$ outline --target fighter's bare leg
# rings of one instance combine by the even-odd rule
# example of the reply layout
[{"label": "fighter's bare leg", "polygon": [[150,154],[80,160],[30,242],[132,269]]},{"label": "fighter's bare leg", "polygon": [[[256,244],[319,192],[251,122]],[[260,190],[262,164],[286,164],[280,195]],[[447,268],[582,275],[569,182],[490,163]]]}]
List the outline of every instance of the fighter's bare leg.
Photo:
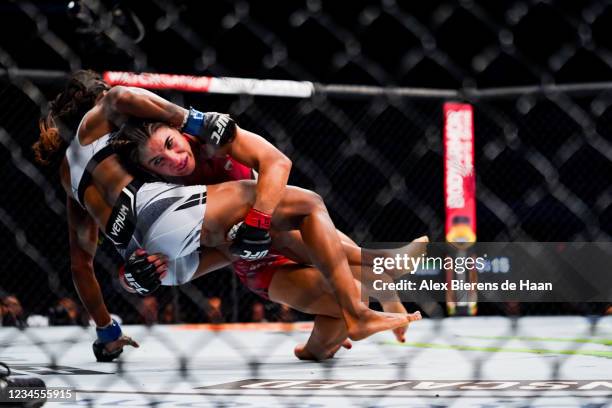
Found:
[{"label": "fighter's bare leg", "polygon": [[308,340],[305,344],[298,344],[293,351],[297,358],[304,360],[314,360],[318,361],[332,358],[342,345],[349,349],[351,345],[347,338],[346,326],[341,317],[341,311],[332,293],[331,288],[320,272],[311,266],[290,263],[279,267],[272,279],[268,292],[270,299],[278,303],[282,303],[306,313],[315,313],[314,325]]},{"label": "fighter's bare leg", "polygon": [[[299,358],[305,358],[309,356],[319,360],[327,356],[331,357],[345,341],[347,336],[346,326],[342,320],[341,310],[333,294],[333,290],[320,271],[311,266],[289,263],[279,267],[273,277],[268,292],[271,300],[288,305],[293,308],[306,313],[315,314],[330,319],[321,319],[315,318],[315,326],[307,344],[297,347],[296,354],[300,352]],[[410,321],[420,320],[421,316],[419,312],[407,315]],[[323,329],[319,328],[318,324],[325,325]]]},{"label": "fighter's bare leg", "polygon": [[293,263],[288,263],[278,267],[270,283],[268,290],[269,297],[272,301],[285,304],[301,312],[316,315],[322,315],[338,319],[342,319],[342,313],[336,298],[333,295],[333,291],[330,285],[320,272],[315,267]]},{"label": "fighter's bare leg", "polygon": [[[340,347],[350,348],[351,345],[347,338],[346,327],[341,317],[340,309],[333,295],[333,291],[320,272],[311,266],[292,263],[278,267],[271,284],[269,292],[272,301],[283,303],[301,311],[314,314],[322,313],[315,317],[313,331],[307,343],[296,346],[295,351],[296,356],[301,359],[321,360],[332,357]],[[215,248],[203,248],[200,258],[200,264],[192,279],[195,279],[229,264],[231,257],[226,245]],[[391,310],[401,313],[407,313],[400,301],[401,310],[390,304],[385,310]],[[404,328],[397,328],[394,332],[399,341],[403,341],[397,331]],[[359,268],[352,267],[353,272]]]},{"label": "fighter's bare leg", "polygon": [[[408,313],[396,293],[385,292],[385,299],[379,299],[381,293],[374,291],[371,283],[374,279],[378,279],[388,282],[392,282],[393,278],[390,274],[374,275],[370,273],[362,277],[363,266],[372,265],[374,256],[389,256],[390,250],[367,250],[369,259],[362,264],[362,248],[357,245],[350,237],[340,231],[337,231],[342,243],[342,246],[349,262],[354,278],[365,284],[365,288],[369,288],[368,295],[375,298],[380,301],[385,312],[402,313]],[[310,263],[300,232],[295,231],[281,231],[273,234],[273,243],[275,250],[295,261],[306,264]],[[421,252],[425,251],[429,239],[425,236],[418,238],[402,248],[397,250],[399,254],[402,250],[410,256],[420,256]],[[398,341],[405,342],[405,333],[408,326],[403,326],[392,330]]]},{"label": "fighter's bare leg", "polygon": [[[418,257],[426,254],[429,241],[428,236],[422,236],[414,240],[402,247],[395,249],[369,249],[363,248],[358,245],[349,237],[341,231],[336,231],[340,237],[343,249],[351,266],[373,266],[373,260],[377,257],[393,257],[397,254],[401,255],[405,254],[410,257]],[[308,253],[305,248],[299,231],[279,231],[273,235],[275,248],[284,255],[296,260],[306,263],[310,262],[308,258]],[[399,270],[390,269],[385,271],[393,280],[411,271],[405,269]]]},{"label": "fighter's bare leg", "polygon": [[196,279],[204,275],[219,269],[231,265],[231,258],[228,251],[225,246],[220,246],[216,248],[202,248],[200,255],[200,261],[197,269],[191,279],[192,280]]},{"label": "fighter's bare leg", "polygon": [[[311,260],[323,272],[333,288],[347,326],[348,335],[351,339],[358,340],[380,331],[407,325],[411,319],[406,315],[376,312],[368,308],[360,300],[359,292],[353,280],[346,257],[343,253],[341,244],[333,224],[322,201],[319,196],[306,190],[288,186],[285,190],[283,197],[272,218],[272,227],[281,230],[300,230]],[[207,210],[202,229],[202,244],[211,248],[224,243],[226,232],[236,223],[244,217],[255,199],[255,183],[251,181],[237,181],[207,187]]]},{"label": "fighter's bare leg", "polygon": [[[299,310],[310,313],[315,313],[319,311],[336,316],[319,315],[315,316],[313,330],[306,344],[300,344],[295,347],[294,353],[301,360],[323,360],[333,357],[341,346],[349,349],[353,346],[347,338],[346,327],[342,319],[339,307],[335,301],[331,288],[319,272],[310,266],[293,263],[278,266],[271,285],[271,300],[277,303],[282,303]],[[232,257],[226,245],[215,248],[203,248],[200,257],[200,263],[197,270],[194,274],[192,280],[196,279],[208,273],[229,265]]]},{"label": "fighter's bare leg", "polygon": [[[406,255],[411,258],[418,258],[426,255],[429,242],[429,238],[426,236],[422,236],[401,247],[396,249],[364,249],[362,253],[362,261],[364,265],[373,266],[374,262],[374,258],[383,257],[390,257],[392,258],[399,254],[400,256]],[[413,271],[409,269],[387,269],[386,272],[393,279],[397,279],[402,276]]]},{"label": "fighter's bare leg", "polygon": [[[396,292],[385,291],[384,298],[381,298],[381,293],[373,290],[373,281],[377,279],[385,282],[390,283],[408,271],[400,272],[392,270],[386,270],[382,275],[374,275],[372,271],[368,266],[372,267],[374,257],[381,256],[393,256],[390,250],[380,249],[363,249],[356,244],[352,239],[342,232],[338,231],[342,241],[344,249],[352,269],[354,276],[363,283],[362,288],[367,288],[366,293],[380,302],[383,310],[386,312],[397,313],[408,313]],[[428,240],[427,235],[416,239],[402,248],[398,249],[396,253],[405,253],[410,257],[416,257],[425,253]],[[406,332],[409,326],[402,326],[392,330],[397,340],[403,344],[406,340]]]},{"label": "fighter's bare leg", "polygon": [[[282,218],[291,219],[289,215],[297,211],[302,214],[304,202],[309,200],[314,202],[314,206],[308,216],[304,217],[300,227],[301,237],[305,244],[310,260],[325,276],[330,283],[338,302],[342,308],[343,316],[347,324],[349,338],[356,340],[366,337],[387,327],[391,328],[390,322],[380,318],[386,317],[393,320],[397,319],[399,314],[374,312],[359,300],[360,291],[355,284],[351,273],[347,273],[349,266],[336,230],[320,197],[306,190],[297,189],[296,193],[284,200],[278,208],[274,215],[283,215],[284,210],[287,214]],[[331,274],[325,270],[326,266],[332,266]],[[295,229],[294,225],[288,224],[285,229]],[[410,321],[410,317],[403,314],[399,315]],[[405,323],[396,325],[395,327],[405,326]],[[348,307],[355,308],[347,312]]]},{"label": "fighter's bare leg", "polygon": [[[208,273],[229,265],[232,260],[226,245],[216,248],[203,248],[200,258],[200,264],[192,279],[196,279]],[[281,247],[281,252],[285,252],[292,260],[306,264],[310,261],[305,259],[308,255],[305,251],[299,230],[273,233],[275,249],[277,244]],[[358,245],[342,232],[338,232],[349,261],[354,278],[359,280],[361,251]],[[322,354],[315,351],[324,349],[328,354],[334,346],[341,346],[327,334],[325,341],[317,339],[317,335],[313,332],[314,346],[314,355],[318,355],[317,359],[321,359]],[[380,302],[384,311],[407,314],[406,309],[399,299],[386,299]],[[405,342],[405,334],[407,326],[392,329],[394,334],[398,341]],[[324,280],[320,283],[326,287],[326,292],[331,293],[331,289]],[[304,353],[308,353],[308,343],[305,349],[303,344],[301,349]],[[282,293],[290,293],[294,287],[290,287]],[[285,299],[282,302],[291,305],[292,301]],[[310,282],[317,282],[319,288],[319,279],[311,279]],[[344,327],[343,321],[332,318]],[[382,275],[378,278],[390,280],[387,276]],[[315,318],[315,329],[320,320]],[[324,329],[315,333],[327,333]],[[311,290],[309,300],[314,298]],[[325,325],[332,324],[323,319]],[[371,296],[376,298],[376,294],[372,292]],[[326,348],[322,348],[320,344],[325,344]],[[312,309],[307,312],[314,312]],[[305,354],[300,358],[305,358]]]}]

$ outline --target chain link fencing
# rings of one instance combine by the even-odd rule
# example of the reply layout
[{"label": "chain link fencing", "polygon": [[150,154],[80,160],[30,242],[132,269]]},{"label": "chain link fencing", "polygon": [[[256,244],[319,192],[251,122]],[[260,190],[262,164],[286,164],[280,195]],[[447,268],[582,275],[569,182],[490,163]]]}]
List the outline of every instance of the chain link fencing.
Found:
[{"label": "chain link fencing", "polygon": [[[69,310],[80,307],[65,299],[77,299],[70,276],[64,193],[60,189],[56,170],[35,166],[30,146],[38,137],[37,121],[61,86],[65,73],[78,68],[110,69],[312,81],[318,83],[380,86],[380,92],[347,94],[319,93],[308,99],[163,91],[159,94],[181,105],[232,113],[241,126],[268,139],[294,161],[290,183],[318,192],[324,199],[336,226],[358,242],[406,242],[425,233],[434,241],[444,240],[442,103],[448,99],[469,101],[474,106],[478,237],[479,241],[609,241],[612,234],[612,98],[612,70],[612,2],[517,1],[513,2],[434,1],[430,2],[373,1],[331,2],[314,1],[217,1],[213,6],[206,1],[142,1],[76,1],[68,13],[63,1],[16,1],[0,4],[0,184],[3,189],[0,204],[0,241],[3,263],[0,286],[4,296],[15,294],[27,315],[50,316],[51,323],[86,323],[71,317]],[[268,321],[300,320],[308,317],[260,299],[243,287],[231,271],[222,270],[181,287],[164,288],[147,301],[123,292],[115,279],[120,260],[108,242],[100,241],[95,268],[108,308],[126,323],[229,322],[260,320],[262,304]],[[518,311],[501,304],[482,305],[480,314],[605,314],[610,304],[537,304],[521,304]],[[397,90],[415,86],[432,89],[408,97]],[[432,310],[432,316],[441,316],[441,308]]]}]

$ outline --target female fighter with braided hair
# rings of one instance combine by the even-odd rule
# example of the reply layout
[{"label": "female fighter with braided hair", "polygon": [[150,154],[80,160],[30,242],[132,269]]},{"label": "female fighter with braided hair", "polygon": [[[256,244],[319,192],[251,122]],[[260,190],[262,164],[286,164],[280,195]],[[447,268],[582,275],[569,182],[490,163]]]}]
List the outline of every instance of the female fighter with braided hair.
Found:
[{"label": "female fighter with braided hair", "polygon": [[[68,197],[67,206],[70,231],[71,267],[77,291],[99,328],[94,350],[99,360],[113,360],[127,343],[135,345],[110,318],[93,271],[93,262],[99,226],[126,258],[131,254],[130,248],[144,247],[151,252],[160,252],[170,256],[168,275],[175,281],[191,276],[199,263],[199,246],[215,247],[224,243],[227,231],[240,220],[244,220],[231,247],[232,252],[246,259],[266,255],[270,244],[269,229],[288,230],[299,229],[312,261],[326,276],[333,290],[350,338],[361,339],[379,331],[404,326],[421,316],[374,312],[359,301],[359,294],[334,227],[320,198],[313,193],[293,187],[285,187],[290,165],[289,160],[265,141],[256,139],[240,129],[225,115],[187,111],[147,91],[135,89],[110,88],[92,72],[80,72],[71,78],[65,91],[56,98],[46,119],[41,122],[41,140],[34,148],[42,161],[61,153],[68,143],[61,138],[58,127],[63,125],[75,135],[68,145],[60,167],[61,180]],[[220,147],[229,143],[261,143],[261,165],[259,182],[230,182],[208,187],[201,185],[181,186],[158,182],[144,183],[130,175],[121,165],[107,142],[111,134],[124,119],[126,115],[163,121],[191,133],[214,146]],[[138,274],[136,269],[132,277],[137,281]]]}]

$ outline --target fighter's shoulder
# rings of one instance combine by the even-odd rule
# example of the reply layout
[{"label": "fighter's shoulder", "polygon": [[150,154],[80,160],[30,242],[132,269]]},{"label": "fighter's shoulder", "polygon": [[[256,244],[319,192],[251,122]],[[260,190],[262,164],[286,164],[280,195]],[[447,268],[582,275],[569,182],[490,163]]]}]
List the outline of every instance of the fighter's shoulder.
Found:
[{"label": "fighter's shoulder", "polygon": [[80,131],[86,131],[84,132],[90,131],[100,123],[104,119],[104,113],[102,108],[100,104],[96,104],[88,111],[84,115],[81,122],[80,127]]},{"label": "fighter's shoulder", "polygon": [[102,134],[107,133],[112,130],[112,125],[108,120],[105,114],[102,106],[98,103],[84,115],[82,120],[78,129],[78,136],[82,144],[88,144],[89,139],[96,139]]}]

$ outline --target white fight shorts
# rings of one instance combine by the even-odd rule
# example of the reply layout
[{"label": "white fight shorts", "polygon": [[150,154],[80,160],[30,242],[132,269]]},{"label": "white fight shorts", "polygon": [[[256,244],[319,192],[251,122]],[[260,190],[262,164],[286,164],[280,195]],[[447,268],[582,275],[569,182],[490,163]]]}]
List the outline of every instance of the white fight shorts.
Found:
[{"label": "white fight shorts", "polygon": [[168,257],[168,272],[162,281],[162,285],[179,285],[187,282],[191,279],[199,264],[201,230],[206,208],[206,185],[185,186],[160,182],[144,183],[136,192],[136,227],[131,240],[124,253],[126,259],[138,248],[144,248],[149,254],[162,253]]}]

